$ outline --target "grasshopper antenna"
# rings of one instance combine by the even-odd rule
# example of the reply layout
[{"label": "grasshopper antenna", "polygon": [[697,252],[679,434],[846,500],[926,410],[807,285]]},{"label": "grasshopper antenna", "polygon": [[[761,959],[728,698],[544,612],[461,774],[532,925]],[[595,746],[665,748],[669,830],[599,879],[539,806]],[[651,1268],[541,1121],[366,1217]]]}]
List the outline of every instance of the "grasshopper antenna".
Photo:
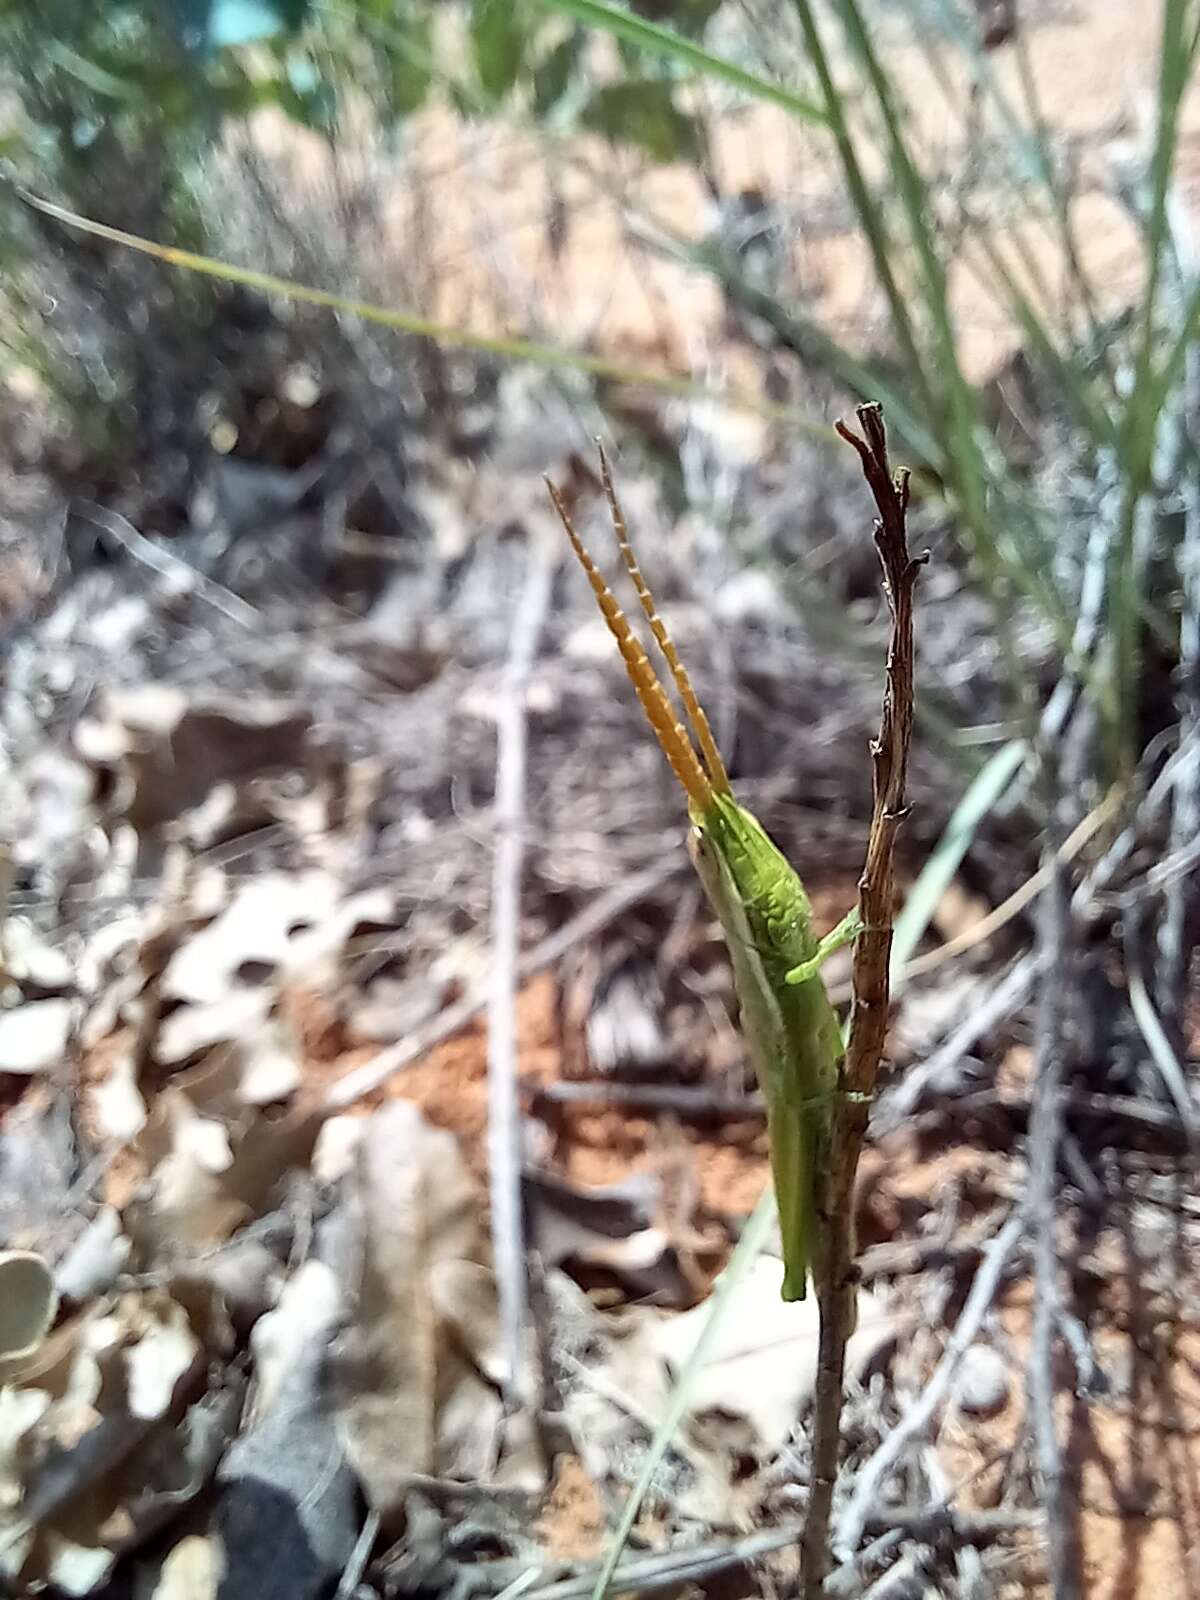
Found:
[{"label": "grasshopper antenna", "polygon": [[723,793],[731,793],[729,778],[706,715],[697,698],[690,677],[658,612],[655,600],[638,563],[616,493],[608,458],[602,443],[597,439],[603,487],[623,563],[633,583],[651,630],[666,662],[696,737],[713,789]]},{"label": "grasshopper antenna", "polygon": [[590,584],[606,623],[617,644],[636,693],[654,733],[676,776],[690,799],[703,810],[711,803],[713,786],[697,756],[685,727],[681,724],[651,663],[620,605],[577,533],[570,512],[553,482],[547,476],[544,480],[565,532]]}]

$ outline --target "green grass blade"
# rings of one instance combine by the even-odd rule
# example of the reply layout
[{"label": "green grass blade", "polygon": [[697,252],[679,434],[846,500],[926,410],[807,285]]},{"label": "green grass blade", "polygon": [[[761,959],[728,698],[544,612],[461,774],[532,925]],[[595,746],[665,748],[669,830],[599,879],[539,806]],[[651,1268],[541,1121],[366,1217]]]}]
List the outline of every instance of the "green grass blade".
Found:
[{"label": "green grass blade", "polygon": [[1128,408],[1126,467],[1138,492],[1149,484],[1157,415],[1150,400],[1154,390],[1154,350],[1158,333],[1156,313],[1169,234],[1167,202],[1175,164],[1182,99],[1194,73],[1199,18],[1193,0],[1163,0],[1155,138],[1150,163],[1150,205],[1146,224],[1147,276],[1140,307],[1140,332],[1134,382]]},{"label": "green grass blade", "polygon": [[768,1184],[709,1300],[707,1316],[672,1391],[665,1410],[655,1430],[637,1478],[629,1494],[592,1592],[592,1600],[605,1600],[616,1569],[655,1476],[685,1415],[695,1380],[705,1364],[722,1324],[749,1272],[765,1246],[775,1222],[774,1187]]},{"label": "green grass blade", "polygon": [[[1075,359],[1059,350],[1045,321],[984,229],[971,226],[969,236],[985,260],[1005,302],[1024,334],[1029,352],[1041,366],[1060,393],[1077,423],[1084,428],[1097,445],[1115,447],[1118,441],[1118,425],[1090,391],[1086,378]],[[973,265],[969,257],[964,257],[968,265]]]},{"label": "green grass blade", "polygon": [[1027,755],[1027,744],[1021,740],[1013,740],[996,751],[980,770],[956,807],[938,843],[912,887],[895,924],[891,956],[891,980],[893,996],[903,985],[903,970],[931,922],[937,906],[958,869],[980,825],[1012,781]]},{"label": "green grass blade", "polygon": [[835,0],[835,7],[851,49],[869,83],[883,121],[891,168],[919,267],[926,308],[935,342],[935,357],[946,396],[946,450],[953,463],[964,513],[978,542],[989,555],[983,470],[974,436],[978,420],[977,407],[959,363],[956,337],[950,311],[946,273],[935,246],[927,187],[910,154],[896,99],[895,87],[879,61],[856,0]]},{"label": "green grass blade", "polygon": [[802,360],[825,368],[839,377],[860,401],[879,401],[885,408],[890,426],[919,460],[939,473],[945,468],[940,443],[913,407],[903,384],[874,364],[855,355],[815,321],[750,283],[728,256],[705,244],[693,244],[663,235],[657,242],[672,258],[715,277],[739,308],[769,324],[783,346],[793,351]]},{"label": "green grass blade", "polygon": [[674,31],[599,0],[540,0],[545,7],[595,29],[606,32],[639,48],[694,69],[708,78],[722,82],[750,96],[776,105],[802,120],[822,125],[828,120],[820,108],[782,85],[740,67],[735,63],[706,49]]},{"label": "green grass blade", "polygon": [[[1153,457],[1162,409],[1170,395],[1170,385],[1163,386],[1159,372],[1170,372],[1174,351],[1158,370],[1154,350],[1163,336],[1158,304],[1171,239],[1168,199],[1174,173],[1183,97],[1193,79],[1200,28],[1200,9],[1193,0],[1163,0],[1155,138],[1149,167],[1150,201],[1144,231],[1147,256],[1146,280],[1141,298],[1134,377],[1123,420],[1121,461],[1124,490],[1120,538],[1111,582],[1113,639],[1111,701],[1115,708],[1116,757],[1125,770],[1131,770],[1136,758],[1138,706],[1142,665],[1141,630],[1147,597],[1143,591],[1145,561],[1139,561],[1139,542],[1154,474]],[[1184,332],[1191,324],[1190,307],[1184,311]]]},{"label": "green grass blade", "polygon": [[1032,157],[1033,170],[1048,199],[1064,261],[1085,313],[1094,345],[1099,347],[1110,389],[1116,387],[1103,345],[1094,287],[1082,260],[1070,207],[1070,196],[1059,180],[1048,129],[1034,75],[1026,31],[1018,28],[1012,42],[1018,83],[1029,119],[1024,123],[1014,109],[999,73],[993,68],[992,53],[985,47],[978,23],[951,0],[935,0],[939,22],[971,63],[973,76],[997,110],[1009,137],[1026,157]]},{"label": "green grass blade", "polygon": [[886,298],[893,328],[907,372],[916,389],[931,426],[936,432],[936,416],[931,383],[925,367],[905,294],[900,287],[892,266],[897,254],[882,208],[872,193],[857,154],[845,99],[834,78],[810,0],[792,0],[805,38],[805,46],[820,81],[826,116],[838,150],[853,209],[870,249],[874,271]]},{"label": "green grass blade", "polygon": [[832,428],[799,410],[734,388],[716,389],[695,380],[659,370],[633,367],[609,358],[513,337],[487,335],[314,287],[198,253],[164,245],[96,221],[23,190],[17,190],[23,202],[67,226],[152,257],[174,267],[337,312],[397,331],[428,339],[440,345],[464,349],[559,370],[571,370],[602,379],[706,403],[715,403],[750,412],[830,442],[837,438]]}]

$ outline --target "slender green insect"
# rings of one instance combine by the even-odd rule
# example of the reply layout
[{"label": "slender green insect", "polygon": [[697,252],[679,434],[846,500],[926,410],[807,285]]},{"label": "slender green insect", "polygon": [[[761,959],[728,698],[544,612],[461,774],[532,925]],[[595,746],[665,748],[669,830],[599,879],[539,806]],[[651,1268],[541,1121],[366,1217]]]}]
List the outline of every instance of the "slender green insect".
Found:
[{"label": "slender green insect", "polygon": [[804,1299],[817,1239],[819,1182],[827,1159],[832,1108],[843,1050],[840,1028],[818,970],[826,956],[855,937],[862,927],[855,911],[822,941],[813,930],[810,904],[800,878],[752,814],[737,803],[707,719],[637,563],[602,449],[602,478],[620,554],[684,708],[687,726],[680,720],[638,637],[577,533],[562,497],[547,479],[556,510],[618,647],[649,724],[688,800],[690,854],[729,948],[747,1046],[767,1107],[772,1169],[784,1250],[783,1300]]}]

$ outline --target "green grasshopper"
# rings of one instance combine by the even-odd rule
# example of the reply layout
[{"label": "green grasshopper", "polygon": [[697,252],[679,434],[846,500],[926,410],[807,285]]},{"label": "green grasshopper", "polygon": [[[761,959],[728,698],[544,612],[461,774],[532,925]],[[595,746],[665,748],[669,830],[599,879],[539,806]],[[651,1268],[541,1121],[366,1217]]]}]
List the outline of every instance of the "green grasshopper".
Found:
[{"label": "green grasshopper", "polygon": [[623,610],[579,537],[563,499],[548,479],[547,485],[569,541],[587,577],[652,730],[688,800],[690,854],[729,949],[746,1043],[767,1108],[772,1170],[783,1244],[783,1300],[803,1300],[819,1241],[818,1212],[843,1048],[840,1026],[818,971],[827,955],[857,937],[862,925],[856,910],[822,940],[814,933],[810,903],[799,877],[754,816],[735,799],[712,731],[634,555],[606,457],[601,449],[602,479],[620,554],[681,701],[691,732],[679,719],[665,689]]}]

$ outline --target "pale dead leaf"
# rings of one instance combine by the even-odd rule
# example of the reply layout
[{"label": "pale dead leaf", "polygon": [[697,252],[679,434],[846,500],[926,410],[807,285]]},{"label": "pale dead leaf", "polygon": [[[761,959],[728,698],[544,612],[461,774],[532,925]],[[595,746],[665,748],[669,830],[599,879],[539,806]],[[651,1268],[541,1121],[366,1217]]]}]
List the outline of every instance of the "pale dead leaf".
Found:
[{"label": "pale dead leaf", "polygon": [[219,1541],[209,1535],[191,1534],[180,1540],[163,1560],[145,1589],[140,1592],[139,1600],[216,1600],[224,1567]]},{"label": "pale dead leaf", "polygon": [[571,1183],[546,1173],[526,1174],[522,1181],[529,1214],[531,1243],[547,1267],[568,1266],[584,1279],[599,1269],[614,1276],[633,1300],[653,1299],[661,1304],[686,1305],[694,1300],[694,1290],[682,1268],[673,1240],[651,1220],[661,1209],[661,1185],[650,1175],[640,1173],[612,1186],[592,1187]]},{"label": "pale dead leaf", "polygon": [[190,1317],[209,1347],[229,1350],[235,1344],[234,1329],[243,1334],[252,1330],[263,1313],[277,1304],[285,1280],[279,1257],[258,1239],[245,1232],[221,1247],[194,1259],[170,1278],[170,1292],[188,1308]]},{"label": "pale dead leaf", "polygon": [[224,1044],[260,1027],[266,1022],[275,1000],[275,990],[265,985],[257,988],[232,988],[212,1002],[185,1005],[173,1011],[158,1024],[155,1039],[154,1057],[166,1067],[184,1062],[215,1045]]},{"label": "pale dead leaf", "polygon": [[148,1147],[158,1137],[165,1144],[165,1152],[150,1173],[150,1207],[156,1220],[180,1243],[193,1246],[220,1242],[249,1217],[247,1209],[221,1181],[232,1165],[233,1156],[228,1129],[218,1120],[202,1116],[186,1095],[175,1086],[168,1086],[157,1098],[142,1137]]},{"label": "pale dead leaf", "polygon": [[125,1369],[127,1404],[131,1417],[143,1420],[157,1420],[170,1409],[178,1386],[192,1370],[198,1354],[198,1344],[183,1306],[166,1296],[155,1308],[154,1317],[145,1321],[137,1330],[139,1336],[133,1339],[126,1352]]},{"label": "pale dead leaf", "polygon": [[27,1362],[5,1364],[0,1437],[0,1568],[26,1591],[43,1580],[71,1593],[86,1593],[106,1576],[120,1552],[155,1529],[172,1509],[200,1490],[227,1438],[236,1392],[212,1405],[205,1399],[189,1404],[202,1384],[211,1354],[200,1343],[182,1306],[160,1288],[121,1295],[110,1308],[99,1302],[59,1328]]},{"label": "pale dead leaf", "polygon": [[2,1251],[0,1255],[0,1359],[15,1360],[29,1355],[39,1346],[54,1321],[58,1305],[58,1294],[50,1268],[39,1254],[29,1251]]},{"label": "pale dead leaf", "polygon": [[269,1208],[273,1192],[288,1171],[307,1166],[320,1123],[320,1114],[295,1110],[273,1117],[243,1106],[240,1095],[238,1064],[231,1058],[180,1074],[155,1099],[148,1121],[132,1147],[149,1174],[138,1194],[125,1210],[126,1226],[144,1254],[152,1260],[171,1257],[181,1248],[221,1244],[244,1222]]},{"label": "pale dead leaf", "polygon": [[[667,1365],[656,1347],[656,1334],[669,1315],[654,1307],[633,1307],[614,1318],[603,1318],[570,1280],[558,1271],[546,1279],[555,1309],[554,1326],[558,1363],[562,1369],[563,1413],[576,1449],[592,1480],[623,1491],[635,1480],[651,1438],[669,1400],[671,1383]],[[654,1489],[680,1514],[706,1524],[735,1521],[740,1500],[749,1504],[749,1490],[728,1449],[714,1448],[711,1439],[695,1440],[693,1412],[677,1432]]]},{"label": "pale dead leaf", "polygon": [[338,1361],[343,1427],[348,1449],[371,1504],[385,1516],[399,1511],[413,1475],[485,1477],[505,1448],[501,1391],[505,1373],[497,1326],[494,1283],[486,1266],[479,1197],[453,1136],[428,1124],[416,1106],[397,1100],[371,1118],[360,1146],[353,1187],[362,1222],[362,1257],[354,1323],[345,1335]]},{"label": "pale dead leaf", "polygon": [[338,1434],[329,1379],[329,1347],[344,1307],[344,1287],[326,1255],[337,1255],[335,1237],[342,1222],[336,1212],[318,1226],[314,1252],[286,1286],[275,1309],[259,1320],[252,1338],[256,1379],[254,1403],[247,1425],[228,1452],[217,1473],[222,1492],[214,1525],[223,1549],[224,1569],[220,1592],[224,1600],[314,1600],[331,1592],[348,1561],[360,1520],[357,1487]]},{"label": "pale dead leaf", "polygon": [[[520,1412],[505,1419],[501,1394],[509,1376],[495,1278],[490,1268],[478,1262],[460,1259],[435,1262],[430,1271],[430,1289],[442,1340],[449,1338],[470,1356],[475,1372],[459,1369],[453,1388],[440,1406],[437,1419],[440,1469],[444,1475],[469,1481],[489,1480],[536,1494],[545,1484],[545,1468],[530,1416]],[[495,1466],[495,1446],[503,1431],[502,1462]],[[531,1346],[528,1359],[532,1369],[534,1352]]]},{"label": "pale dead leaf", "polygon": [[312,1170],[315,1177],[323,1184],[332,1184],[344,1178],[353,1168],[362,1137],[369,1124],[362,1116],[346,1114],[329,1118],[321,1128],[313,1151]]},{"label": "pale dead leaf", "polygon": [[253,966],[274,976],[284,967],[293,938],[331,921],[340,899],[340,887],[330,875],[316,871],[295,875],[274,871],[244,884],[228,904],[208,926],[190,938],[173,957],[163,976],[163,996],[190,1004],[209,1004],[222,1000],[238,980],[238,970]]},{"label": "pale dead leaf", "polygon": [[255,1365],[254,1406],[247,1425],[252,1428],[273,1408],[292,1370],[313,1348],[314,1340],[326,1338],[335,1323],[342,1304],[343,1291],[332,1268],[323,1261],[309,1260],[295,1273],[282,1292],[276,1309],[258,1319],[251,1342]]},{"label": "pale dead leaf", "polygon": [[23,1494],[24,1460],[23,1442],[34,1432],[52,1403],[53,1395],[41,1388],[21,1389],[6,1383],[0,1387],[0,1527],[4,1526],[20,1503]]},{"label": "pale dead leaf", "polygon": [[[740,1288],[734,1314],[725,1319],[704,1367],[692,1377],[692,1415],[713,1411],[746,1418],[754,1429],[758,1454],[765,1460],[780,1450],[813,1396],[817,1366],[819,1315],[814,1293],[801,1302],[785,1303],[779,1295],[779,1263],[761,1256]],[[899,1334],[904,1323],[868,1290],[859,1290],[857,1327],[847,1349],[847,1372],[852,1378]],[[710,1309],[706,1303],[680,1315],[656,1323],[652,1344],[673,1372],[678,1373],[690,1354]]]},{"label": "pale dead leaf", "polygon": [[60,1063],[64,1057],[77,1009],[76,1002],[67,998],[52,998],[28,1002],[6,1011],[0,1011],[0,1071],[24,1075],[45,1071]]},{"label": "pale dead leaf", "polygon": [[278,1016],[267,1019],[252,1035],[237,1040],[231,1046],[240,1068],[239,1090],[243,1101],[249,1106],[261,1106],[285,1099],[299,1085],[301,1078],[299,1047],[289,1027]]},{"label": "pale dead leaf", "polygon": [[107,1143],[125,1145],[137,1136],[146,1125],[147,1107],[136,1080],[133,1045],[131,1041],[113,1057],[106,1077],[93,1087],[87,1097],[96,1132]]},{"label": "pale dead leaf", "polygon": [[128,1259],[131,1247],[128,1237],[124,1234],[119,1214],[114,1207],[104,1206],[96,1215],[71,1247],[55,1271],[55,1282],[61,1296],[77,1304],[108,1291],[116,1281]]},{"label": "pale dead leaf", "polygon": [[47,943],[28,921],[22,918],[11,918],[0,927],[0,964],[9,977],[25,987],[49,992],[70,990],[74,983],[74,971],[71,961],[63,952]]},{"label": "pale dead leaf", "polygon": [[472,1357],[482,1374],[498,1389],[506,1382],[507,1366],[504,1356],[497,1287],[493,1272],[481,1263],[463,1258],[434,1261],[430,1266],[429,1287],[437,1317]]}]

